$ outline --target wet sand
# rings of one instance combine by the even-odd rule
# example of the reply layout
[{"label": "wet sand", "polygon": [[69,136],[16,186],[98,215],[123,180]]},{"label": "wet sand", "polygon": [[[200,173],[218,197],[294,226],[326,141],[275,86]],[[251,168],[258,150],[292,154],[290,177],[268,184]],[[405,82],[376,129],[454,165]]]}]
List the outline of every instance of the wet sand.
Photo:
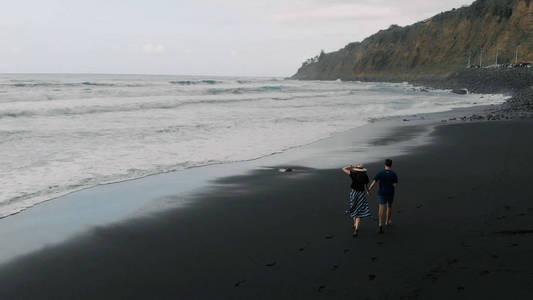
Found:
[{"label": "wet sand", "polygon": [[[345,214],[350,179],[338,169],[320,170],[295,166],[296,172],[281,173],[275,168],[257,170],[246,176],[222,177],[216,186],[196,195],[191,205],[96,228],[63,243],[23,256],[0,267],[0,299],[69,298],[141,298],[176,299],[293,298],[408,299],[493,299],[530,296],[533,273],[533,204],[530,199],[533,192],[529,171],[533,166],[533,121],[509,121],[448,124],[437,128],[432,134],[433,143],[417,148],[416,152],[393,158],[393,168],[399,173],[400,187],[394,207],[393,226],[379,236],[374,220],[364,220],[358,239],[351,239],[351,221]],[[381,162],[367,165],[371,177],[381,169]],[[372,213],[377,214],[374,195],[370,201]]]}]

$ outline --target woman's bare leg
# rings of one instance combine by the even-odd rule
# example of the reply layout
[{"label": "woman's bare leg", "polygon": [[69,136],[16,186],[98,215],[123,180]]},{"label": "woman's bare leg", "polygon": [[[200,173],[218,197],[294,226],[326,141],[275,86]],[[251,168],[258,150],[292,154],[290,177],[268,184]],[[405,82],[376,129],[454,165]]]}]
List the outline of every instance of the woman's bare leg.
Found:
[{"label": "woman's bare leg", "polygon": [[354,221],[354,230],[352,236],[353,238],[354,236],[354,238],[358,236],[358,232],[360,220],[360,218],[353,217]]}]

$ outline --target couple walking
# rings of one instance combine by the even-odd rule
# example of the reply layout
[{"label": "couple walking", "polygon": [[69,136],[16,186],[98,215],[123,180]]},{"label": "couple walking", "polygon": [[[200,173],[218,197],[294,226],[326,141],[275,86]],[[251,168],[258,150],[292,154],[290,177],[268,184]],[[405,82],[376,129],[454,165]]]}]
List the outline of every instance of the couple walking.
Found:
[{"label": "couple walking", "polygon": [[391,225],[392,206],[395,188],[398,186],[398,178],[395,172],[391,169],[392,163],[392,159],[386,159],[384,170],[377,173],[369,187],[369,178],[365,169],[362,164],[354,164],[341,169],[352,178],[350,197],[350,209],[346,212],[354,219],[354,229],[353,236],[357,238],[360,220],[362,218],[372,217],[370,211],[368,204],[367,197],[372,191],[375,185],[379,183],[378,199],[379,209],[379,233],[383,233],[383,228],[382,221],[386,205],[386,226]]}]

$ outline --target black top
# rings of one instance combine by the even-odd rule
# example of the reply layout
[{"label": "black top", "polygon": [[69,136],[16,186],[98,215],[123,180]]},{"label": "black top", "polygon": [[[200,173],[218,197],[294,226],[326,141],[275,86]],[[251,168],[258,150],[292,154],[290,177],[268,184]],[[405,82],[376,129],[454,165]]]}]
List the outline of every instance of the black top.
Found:
[{"label": "black top", "polygon": [[352,180],[351,188],[356,190],[359,191],[365,191],[365,186],[369,183],[369,179],[366,173],[367,172],[362,172],[358,171],[350,170],[350,176]]},{"label": "black top", "polygon": [[398,177],[396,173],[394,171],[385,169],[381,171],[375,176],[374,180],[375,180],[380,183],[379,184],[379,191],[378,195],[383,196],[394,196],[394,189],[395,191],[394,184],[399,182],[398,181]]}]

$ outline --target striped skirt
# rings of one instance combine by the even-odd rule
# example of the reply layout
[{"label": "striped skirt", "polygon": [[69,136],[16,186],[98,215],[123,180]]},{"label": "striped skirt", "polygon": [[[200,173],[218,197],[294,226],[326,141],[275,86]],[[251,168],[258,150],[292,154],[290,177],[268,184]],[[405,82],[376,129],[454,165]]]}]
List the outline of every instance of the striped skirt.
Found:
[{"label": "striped skirt", "polygon": [[367,199],[367,195],[365,191],[357,191],[352,189],[350,193],[350,208],[345,212],[353,218],[362,218],[371,217],[371,215]]}]

